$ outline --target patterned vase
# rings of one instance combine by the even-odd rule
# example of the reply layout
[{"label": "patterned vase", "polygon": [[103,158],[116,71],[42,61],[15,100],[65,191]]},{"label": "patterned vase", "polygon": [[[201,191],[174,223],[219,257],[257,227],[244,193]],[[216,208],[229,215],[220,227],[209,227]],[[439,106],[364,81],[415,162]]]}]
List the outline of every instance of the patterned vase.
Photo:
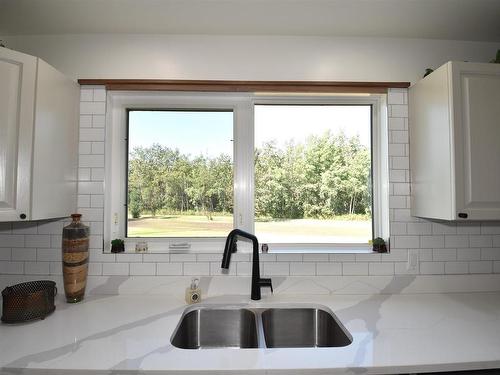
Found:
[{"label": "patterned vase", "polygon": [[87,278],[89,253],[88,254],[89,240],[89,227],[80,223],[81,214],[71,214],[72,222],[67,226],[63,228],[62,245],[62,259],[64,286],[67,303],[75,303],[81,301],[84,297]]}]

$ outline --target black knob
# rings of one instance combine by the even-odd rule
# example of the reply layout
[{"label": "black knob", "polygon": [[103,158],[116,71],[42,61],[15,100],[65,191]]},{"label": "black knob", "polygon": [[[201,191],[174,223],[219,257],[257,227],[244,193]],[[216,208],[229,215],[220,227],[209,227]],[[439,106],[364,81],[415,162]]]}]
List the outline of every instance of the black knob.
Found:
[{"label": "black knob", "polygon": [[20,218],[22,219],[26,219],[26,214],[22,213],[24,214],[20,214]]},{"label": "black knob", "polygon": [[464,218],[464,219],[468,217],[468,214],[466,213],[458,213],[458,217],[463,218]]}]

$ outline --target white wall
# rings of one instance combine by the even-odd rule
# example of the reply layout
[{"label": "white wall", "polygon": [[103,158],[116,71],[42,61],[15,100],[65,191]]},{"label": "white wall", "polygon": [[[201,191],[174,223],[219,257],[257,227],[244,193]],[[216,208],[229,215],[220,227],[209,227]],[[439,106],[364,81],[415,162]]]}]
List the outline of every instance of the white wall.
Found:
[{"label": "white wall", "polygon": [[10,48],[38,56],[73,78],[127,78],[188,79],[296,80],[399,81],[415,81],[420,78],[427,67],[436,68],[448,60],[459,60],[486,62],[493,58],[500,44],[494,43],[410,39],[364,38],[296,37],[237,36],[213,36],[94,34],[79,35],[37,36],[13,36],[1,37]]}]

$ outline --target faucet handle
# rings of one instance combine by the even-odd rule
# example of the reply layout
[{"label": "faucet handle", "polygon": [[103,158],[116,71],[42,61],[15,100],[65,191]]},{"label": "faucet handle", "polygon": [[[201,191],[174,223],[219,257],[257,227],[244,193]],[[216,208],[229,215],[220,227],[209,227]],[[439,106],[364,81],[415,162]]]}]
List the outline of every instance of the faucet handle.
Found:
[{"label": "faucet handle", "polygon": [[259,282],[259,286],[262,287],[270,287],[272,294],[273,292],[272,279],[270,278],[260,278]]}]

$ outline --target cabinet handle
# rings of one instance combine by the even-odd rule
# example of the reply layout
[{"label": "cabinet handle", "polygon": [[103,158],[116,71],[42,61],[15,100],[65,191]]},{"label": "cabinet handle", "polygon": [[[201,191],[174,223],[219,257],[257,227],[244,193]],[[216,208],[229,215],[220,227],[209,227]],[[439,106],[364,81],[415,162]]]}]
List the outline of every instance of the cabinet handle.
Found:
[{"label": "cabinet handle", "polygon": [[20,218],[22,219],[26,219],[26,214],[22,213],[21,215],[20,213]]},{"label": "cabinet handle", "polygon": [[458,213],[458,217],[463,218],[464,218],[464,219],[468,217],[468,214],[466,213]]}]

